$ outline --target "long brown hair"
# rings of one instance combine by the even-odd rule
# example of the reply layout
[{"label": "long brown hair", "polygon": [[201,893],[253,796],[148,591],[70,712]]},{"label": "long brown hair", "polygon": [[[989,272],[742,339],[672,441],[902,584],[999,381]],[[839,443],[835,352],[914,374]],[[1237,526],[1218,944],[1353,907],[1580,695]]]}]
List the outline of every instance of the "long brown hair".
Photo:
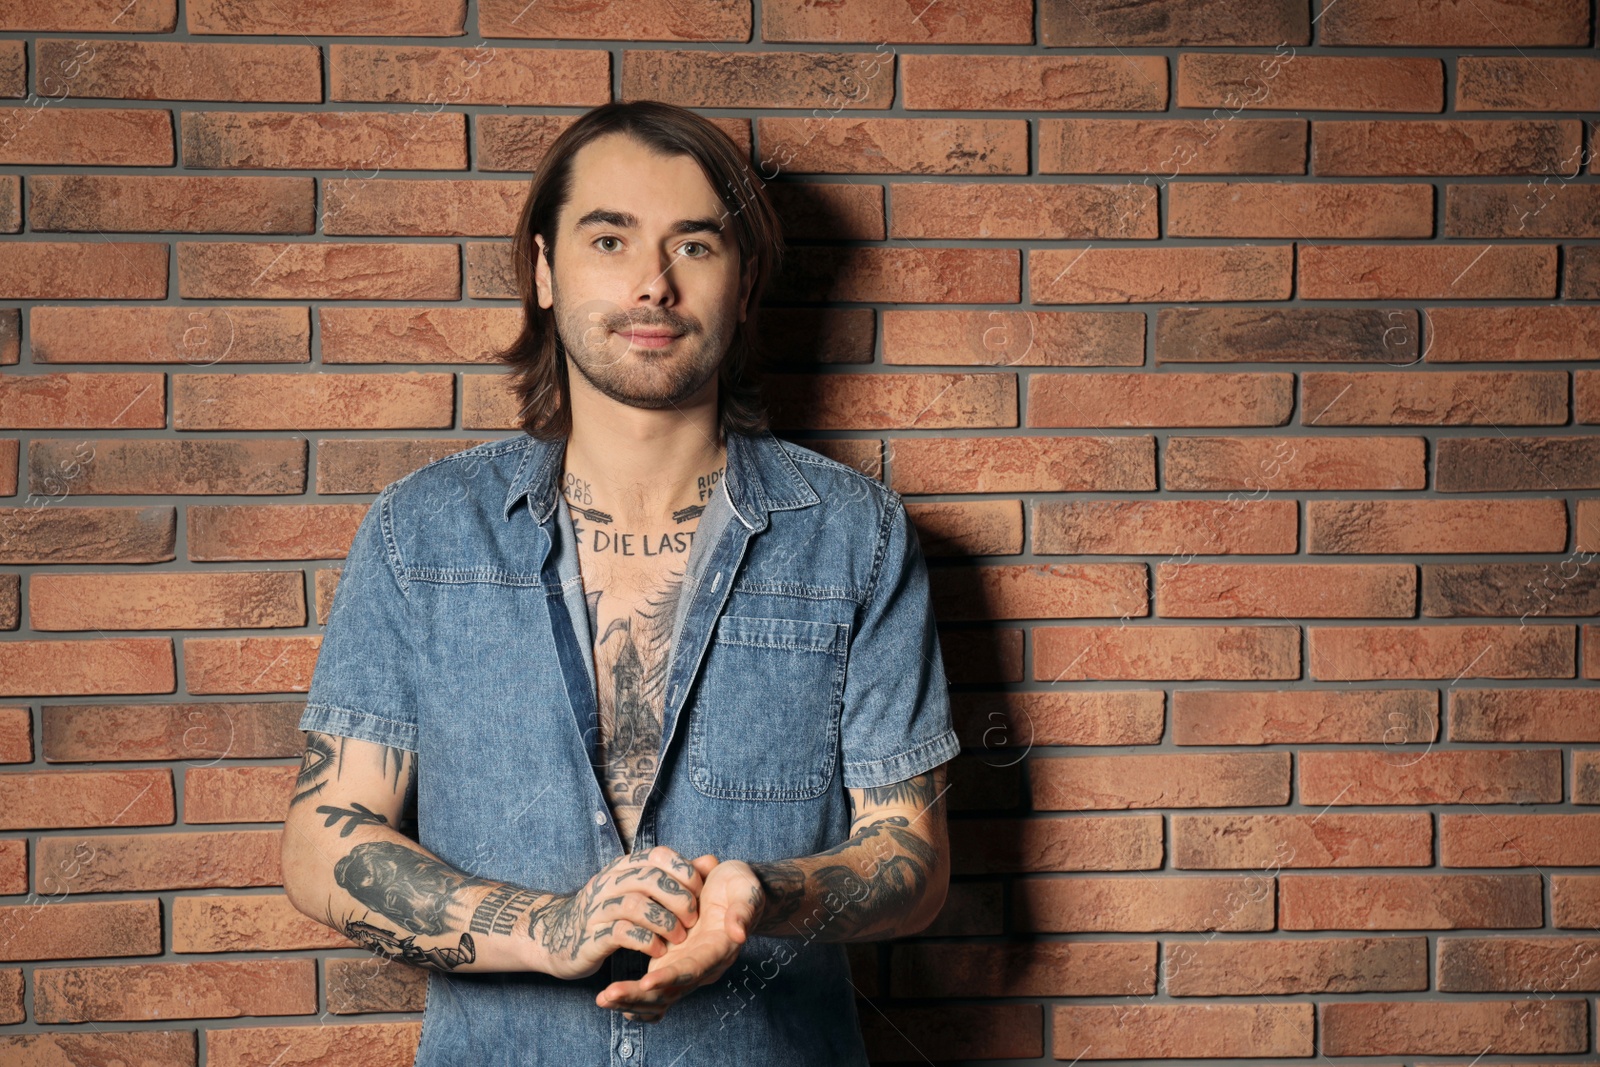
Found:
[{"label": "long brown hair", "polygon": [[760,393],[760,371],[766,356],[759,338],[757,311],[763,291],[781,264],[784,248],[780,222],[761,184],[733,142],[715,124],[685,108],[651,99],[603,104],[583,114],[555,140],[539,164],[519,219],[512,246],[513,266],[525,316],[518,337],[496,357],[510,366],[513,388],[519,400],[520,426],[530,435],[545,439],[566,438],[571,430],[568,372],[563,348],[558,343],[554,310],[539,306],[535,281],[536,234],[543,236],[552,267],[559,214],[570,198],[573,161],[578,150],[607,133],[624,133],[662,155],[687,155],[697,161],[724,205],[739,250],[742,269],[754,271],[745,320],[737,328],[718,372],[719,417],[723,432],[753,433],[767,428],[767,414]]}]

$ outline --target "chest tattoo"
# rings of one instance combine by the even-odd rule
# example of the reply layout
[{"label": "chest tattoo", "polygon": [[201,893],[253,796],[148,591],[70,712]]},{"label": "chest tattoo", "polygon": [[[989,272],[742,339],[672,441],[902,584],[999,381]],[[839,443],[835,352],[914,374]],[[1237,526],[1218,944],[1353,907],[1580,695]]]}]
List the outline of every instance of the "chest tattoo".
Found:
[{"label": "chest tattoo", "polygon": [[[685,574],[693,530],[630,533],[586,525],[575,507],[573,516],[593,647],[600,730],[599,753],[603,786],[621,836],[630,850],[644,802],[654,782],[662,739],[666,682],[670,666],[673,629],[680,598],[685,592]],[[685,520],[698,520],[697,512]]]}]

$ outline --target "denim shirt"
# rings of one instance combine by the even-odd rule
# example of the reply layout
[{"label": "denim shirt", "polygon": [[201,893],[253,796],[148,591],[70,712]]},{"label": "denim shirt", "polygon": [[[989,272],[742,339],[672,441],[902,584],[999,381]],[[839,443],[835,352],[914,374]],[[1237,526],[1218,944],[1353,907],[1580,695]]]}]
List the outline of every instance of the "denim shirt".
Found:
[{"label": "denim shirt", "polygon": [[[417,838],[421,845],[468,874],[551,892],[572,893],[624,849],[593,764],[599,735],[592,662],[575,551],[558,488],[565,445],[524,435],[467,449],[418,469],[380,492],[355,535],[327,624],[300,727],[417,751]],[[943,764],[958,752],[922,553],[898,493],[840,463],[765,432],[727,435],[723,514],[695,537],[680,630],[671,650],[657,779],[641,810],[634,849],[666,844],[684,856],[767,861],[819,853],[848,838],[851,812],[846,789],[891,784]],[[816,938],[841,901],[799,921],[794,936],[750,936],[722,980],[686,995],[656,1023],[633,1022],[593,1001],[608,983],[643,976],[650,957],[620,948],[588,979],[566,980],[535,972],[430,971],[416,1067],[608,1064],[617,1067],[866,1065],[845,947]]]}]

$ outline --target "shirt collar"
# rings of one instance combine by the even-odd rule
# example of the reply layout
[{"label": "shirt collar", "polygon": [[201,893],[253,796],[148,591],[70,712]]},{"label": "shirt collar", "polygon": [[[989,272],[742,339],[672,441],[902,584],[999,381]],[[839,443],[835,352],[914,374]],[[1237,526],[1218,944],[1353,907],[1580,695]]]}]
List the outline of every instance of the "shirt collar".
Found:
[{"label": "shirt collar", "polygon": [[[764,429],[752,435],[728,431],[724,487],[736,516],[749,530],[758,531],[766,527],[770,511],[796,509],[817,503],[821,500],[774,434]],[[558,481],[566,439],[545,440],[528,435],[521,459],[512,477],[502,512],[508,519],[514,506],[524,497],[530,498],[531,513],[541,525],[548,520],[559,497]]]}]

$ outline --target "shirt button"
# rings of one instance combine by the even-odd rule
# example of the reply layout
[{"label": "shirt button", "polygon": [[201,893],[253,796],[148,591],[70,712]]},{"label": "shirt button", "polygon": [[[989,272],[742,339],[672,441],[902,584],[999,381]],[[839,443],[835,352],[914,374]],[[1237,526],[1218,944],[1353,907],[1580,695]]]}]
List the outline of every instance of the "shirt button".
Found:
[{"label": "shirt button", "polygon": [[596,810],[594,813],[594,820],[597,825],[603,825],[606,821],[606,816],[603,810]]},{"label": "shirt button", "polygon": [[634,1050],[632,1042],[625,1038],[620,1044],[619,1051],[623,1058],[628,1058],[632,1056]]}]

